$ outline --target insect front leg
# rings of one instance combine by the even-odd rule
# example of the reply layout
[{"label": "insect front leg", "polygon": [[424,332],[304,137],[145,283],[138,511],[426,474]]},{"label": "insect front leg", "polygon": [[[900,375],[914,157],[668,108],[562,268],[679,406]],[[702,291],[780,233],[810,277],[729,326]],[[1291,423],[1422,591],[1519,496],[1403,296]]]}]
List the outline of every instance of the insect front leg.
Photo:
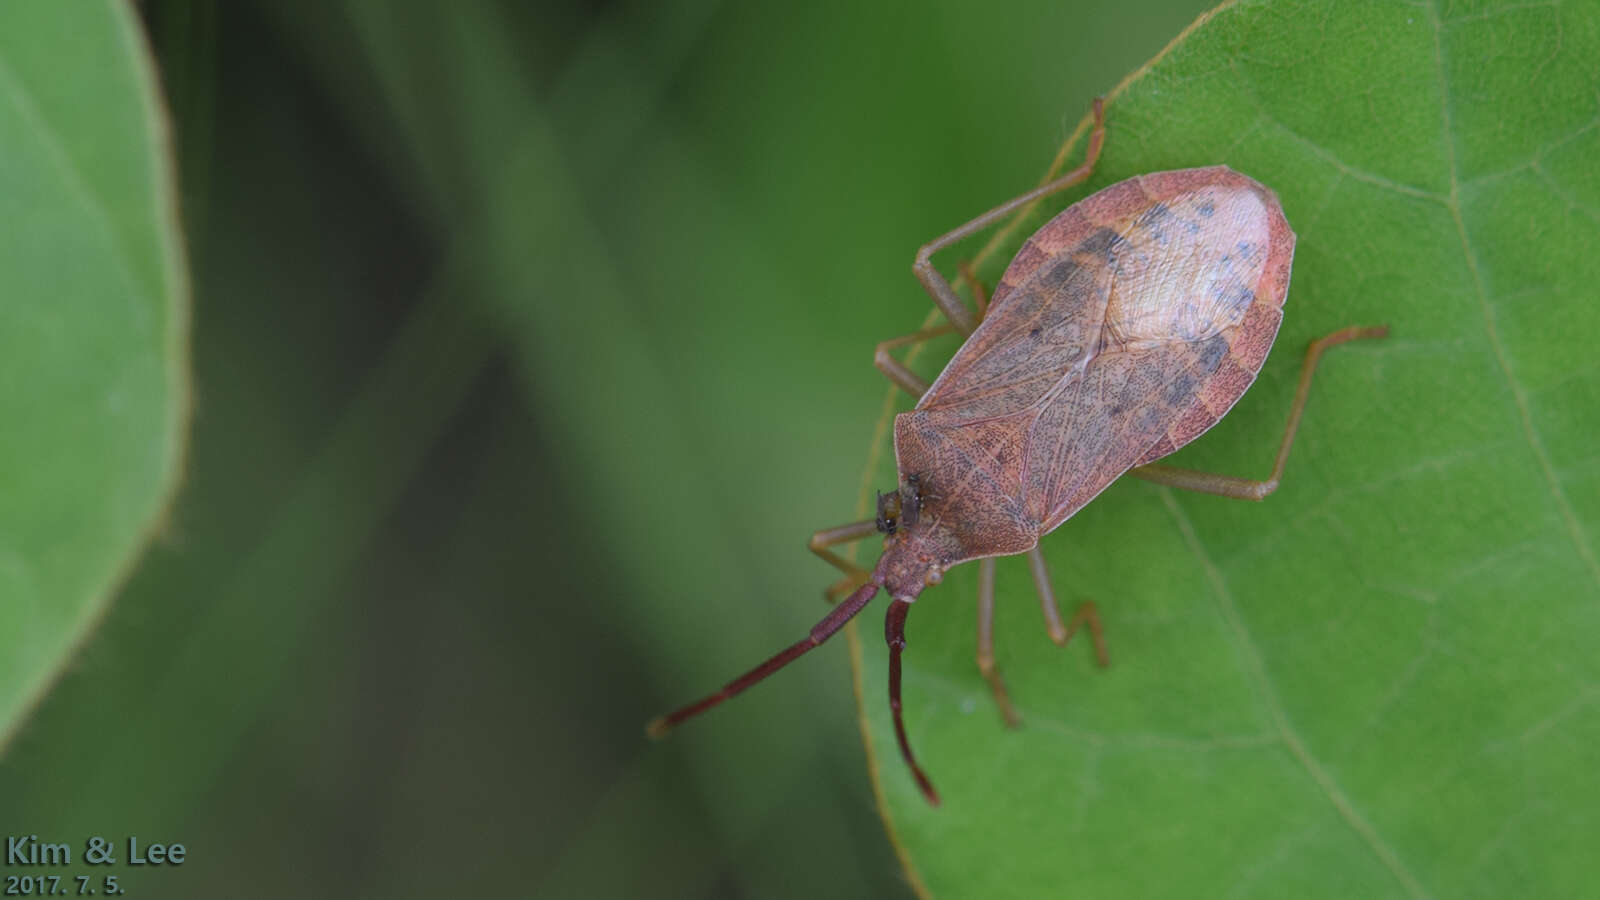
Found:
[{"label": "insect front leg", "polygon": [[824,591],[829,604],[837,603],[839,598],[867,581],[870,572],[843,558],[829,548],[841,544],[857,541],[877,533],[876,521],[870,519],[818,531],[812,535],[808,545],[812,552],[845,573],[845,577],[836,582]]},{"label": "insect front leg", "polygon": [[969,336],[977,325],[972,313],[965,307],[949,283],[930,261],[933,254],[1003,219],[1032,202],[1085,181],[1092,172],[1104,141],[1103,99],[1097,98],[1092,105],[1094,125],[1085,159],[1082,164],[1058,178],[999,206],[924,245],[918,252],[913,265],[914,273],[957,331],[964,336]]},{"label": "insect front leg", "polygon": [[1353,340],[1382,338],[1388,335],[1388,327],[1348,327],[1314,340],[1308,348],[1289,417],[1270,476],[1263,481],[1203,472],[1156,464],[1129,469],[1129,474],[1157,484],[1237,499],[1259,501],[1278,489],[1308,397],[1313,377],[1323,352],[1330,347]]}]

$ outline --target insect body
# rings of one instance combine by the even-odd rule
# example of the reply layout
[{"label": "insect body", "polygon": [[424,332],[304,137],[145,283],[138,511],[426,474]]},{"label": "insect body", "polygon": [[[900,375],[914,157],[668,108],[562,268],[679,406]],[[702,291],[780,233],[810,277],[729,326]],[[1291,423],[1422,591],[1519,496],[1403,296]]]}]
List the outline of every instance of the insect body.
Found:
[{"label": "insect body", "polygon": [[[1067,628],[1062,626],[1037,542],[1126,472],[1173,486],[1259,500],[1277,486],[1322,348],[1353,338],[1382,336],[1384,329],[1345,329],[1312,344],[1272,477],[1260,482],[1150,465],[1201,435],[1232,407],[1258,374],[1280,325],[1295,241],[1275,194],[1250,178],[1221,166],[1149,174],[1115,184],[1064,210],[1025,242],[985,306],[974,330],[970,313],[928,261],[931,254],[1043,195],[1086,179],[1104,136],[1099,102],[1087,162],[1066,176],[991,212],[923,247],[914,269],[954,327],[971,335],[930,387],[887,353],[889,349],[948,329],[933,329],[880,345],[877,365],[921,400],[895,420],[895,450],[901,485],[879,499],[876,519],[819,532],[811,547],[848,574],[832,593],[852,592],[802,640],[709,697],[651,723],[656,735],[752,685],[833,635],[882,588],[892,597],[886,620],[891,705],[901,752],[930,803],[939,799],[912,755],[901,718],[900,679],[906,614],[919,593],[955,564],[980,559],[979,663],[1008,722],[1016,722],[992,654],[993,557],[1029,553],[1052,638],[1063,644],[1082,620],[1090,624],[1103,663],[1098,618],[1089,603]],[[858,569],[826,548],[873,533],[885,533],[884,552],[870,573]]]}]

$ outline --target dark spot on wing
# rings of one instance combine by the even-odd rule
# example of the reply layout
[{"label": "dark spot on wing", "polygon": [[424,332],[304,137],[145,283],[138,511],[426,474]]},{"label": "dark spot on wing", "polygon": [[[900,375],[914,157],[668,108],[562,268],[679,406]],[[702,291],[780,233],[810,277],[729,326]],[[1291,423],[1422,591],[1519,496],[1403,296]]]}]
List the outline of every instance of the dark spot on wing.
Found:
[{"label": "dark spot on wing", "polygon": [[1198,370],[1208,373],[1214,371],[1219,367],[1222,360],[1229,352],[1229,347],[1225,338],[1219,334],[1208,339],[1201,344],[1198,355]]},{"label": "dark spot on wing", "polygon": [[1058,287],[1063,284],[1073,276],[1078,268],[1078,263],[1069,257],[1060,258],[1048,270],[1044,271],[1041,277],[1044,284],[1051,287]]},{"label": "dark spot on wing", "polygon": [[1165,402],[1171,406],[1176,406],[1189,399],[1196,385],[1196,379],[1192,374],[1185,372],[1168,385],[1164,397]]},{"label": "dark spot on wing", "polygon": [[1255,295],[1249,287],[1241,285],[1234,290],[1228,297],[1224,298],[1225,308],[1231,313],[1237,314],[1248,308],[1255,301]]},{"label": "dark spot on wing", "polygon": [[1164,203],[1157,202],[1151,206],[1138,217],[1137,224],[1146,225],[1159,221],[1171,213],[1169,209]]},{"label": "dark spot on wing", "polygon": [[1041,328],[1035,327],[1029,331],[1029,337],[1036,339],[1041,335]]},{"label": "dark spot on wing", "polygon": [[1212,217],[1216,211],[1214,205],[1210,200],[1206,200],[1197,210],[1198,214],[1203,217],[1208,218]]},{"label": "dark spot on wing", "polygon": [[1147,404],[1138,413],[1135,427],[1137,431],[1145,433],[1158,430],[1162,421],[1167,414],[1167,410],[1154,404]]},{"label": "dark spot on wing", "polygon": [[1107,227],[1101,227],[1089,236],[1077,247],[1075,252],[1093,256],[1100,256],[1109,260],[1117,247],[1124,240],[1116,231]]},{"label": "dark spot on wing", "polygon": [[1165,226],[1172,217],[1170,209],[1165,205],[1159,202],[1154,204],[1142,213],[1135,221],[1135,226],[1144,228],[1159,246],[1165,246],[1170,239]]}]

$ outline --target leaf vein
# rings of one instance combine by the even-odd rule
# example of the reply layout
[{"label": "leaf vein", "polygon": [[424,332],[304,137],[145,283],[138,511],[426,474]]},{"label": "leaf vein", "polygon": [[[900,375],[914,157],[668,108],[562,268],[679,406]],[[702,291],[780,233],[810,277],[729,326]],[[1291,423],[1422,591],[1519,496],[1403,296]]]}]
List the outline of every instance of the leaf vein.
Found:
[{"label": "leaf vein", "polygon": [[1220,571],[1204,547],[1189,518],[1177,501],[1171,489],[1163,487],[1160,491],[1163,501],[1176,523],[1185,541],[1204,569],[1218,602],[1219,608],[1247,665],[1248,675],[1256,685],[1264,706],[1286,747],[1324,794],[1344,821],[1353,829],[1411,897],[1427,897],[1427,893],[1411,874],[1395,852],[1370,823],[1357,811],[1347,795],[1311,752],[1295,729],[1273,688],[1260,651],[1239,613]]},{"label": "leaf vein", "polygon": [[[17,112],[33,126],[40,143],[50,158],[56,165],[69,189],[92,219],[100,226],[116,261],[118,273],[131,298],[146,294],[138,288],[129,248],[114,223],[108,207],[90,188],[78,164],[66,151],[60,137],[44,118],[20,80],[6,64],[4,57],[0,55],[0,87],[4,88]],[[159,290],[149,290],[150,295],[158,294]]]},{"label": "leaf vein", "polygon": [[1491,348],[1512,395],[1524,434],[1538,464],[1550,494],[1562,517],[1575,550],[1595,581],[1600,585],[1600,562],[1589,543],[1588,537],[1561,485],[1560,480],[1533,422],[1526,392],[1515,377],[1507,351],[1498,333],[1483,274],[1465,226],[1460,197],[1461,191],[1448,83],[1445,74],[1443,31],[1436,0],[1429,7],[1434,29],[1436,72],[1440,85],[1441,115],[1450,189],[1446,204],[1452,215],[1464,257],[1467,263]]}]

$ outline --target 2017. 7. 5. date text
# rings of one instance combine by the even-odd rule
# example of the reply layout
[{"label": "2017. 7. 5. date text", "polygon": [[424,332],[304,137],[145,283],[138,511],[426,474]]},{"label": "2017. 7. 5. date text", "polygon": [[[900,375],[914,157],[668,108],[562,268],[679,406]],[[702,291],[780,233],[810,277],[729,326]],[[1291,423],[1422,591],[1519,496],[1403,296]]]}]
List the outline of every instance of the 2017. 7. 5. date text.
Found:
[{"label": "2017. 7. 5. date text", "polygon": [[124,893],[115,875],[94,876],[78,875],[65,878],[59,875],[29,875],[25,876],[7,875],[5,879],[4,896],[84,896],[97,895],[116,896]]}]

